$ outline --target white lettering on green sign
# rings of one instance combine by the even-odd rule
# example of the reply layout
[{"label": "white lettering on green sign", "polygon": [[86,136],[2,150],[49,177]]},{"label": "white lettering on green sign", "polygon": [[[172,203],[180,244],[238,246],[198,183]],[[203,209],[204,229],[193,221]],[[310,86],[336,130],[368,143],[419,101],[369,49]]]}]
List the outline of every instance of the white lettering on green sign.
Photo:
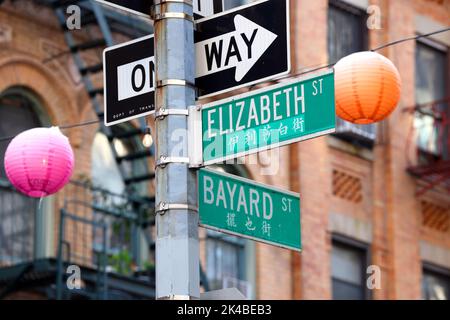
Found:
[{"label": "white lettering on green sign", "polygon": [[[204,182],[203,191],[204,189],[203,200],[205,204],[213,204],[218,207],[221,206],[225,209],[235,210],[238,213],[243,213],[258,217],[258,218],[262,217],[267,220],[271,220],[273,213],[273,201],[271,195],[266,192],[262,192],[253,188],[245,189],[242,185],[238,187],[236,184],[231,181],[227,181],[219,180],[216,186],[214,180],[210,177],[206,176],[203,181]],[[225,192],[227,192],[227,197],[225,196]]]},{"label": "white lettering on green sign", "polygon": [[[281,120],[294,116],[305,113],[304,85],[296,85],[296,86],[274,91],[269,95],[266,94],[253,97],[247,100],[240,101],[235,104],[231,103],[227,106],[223,106],[207,110],[207,118],[208,138],[213,138],[218,135],[224,135],[235,132]],[[281,111],[282,97],[286,107]],[[217,128],[218,123],[218,130],[213,130],[213,128]],[[223,121],[227,118],[227,122]]]},{"label": "white lettering on green sign", "polygon": [[333,71],[328,71],[321,74],[268,87],[238,96],[204,105],[202,109],[202,136],[203,162],[207,165],[284,145],[334,132],[335,126],[334,75]]}]

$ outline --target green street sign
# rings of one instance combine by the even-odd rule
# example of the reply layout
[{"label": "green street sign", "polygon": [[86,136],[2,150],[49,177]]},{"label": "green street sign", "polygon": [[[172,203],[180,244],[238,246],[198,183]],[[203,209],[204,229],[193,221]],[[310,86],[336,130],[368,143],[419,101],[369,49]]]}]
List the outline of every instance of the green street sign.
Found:
[{"label": "green street sign", "polygon": [[283,83],[204,105],[201,112],[203,164],[208,165],[304,140],[335,132],[335,115],[334,72],[332,70],[305,78]]},{"label": "green street sign", "polygon": [[210,229],[259,241],[277,246],[294,250],[301,251],[300,204],[299,194],[264,185],[241,177],[207,169],[200,169],[198,173],[198,188],[200,225]]}]

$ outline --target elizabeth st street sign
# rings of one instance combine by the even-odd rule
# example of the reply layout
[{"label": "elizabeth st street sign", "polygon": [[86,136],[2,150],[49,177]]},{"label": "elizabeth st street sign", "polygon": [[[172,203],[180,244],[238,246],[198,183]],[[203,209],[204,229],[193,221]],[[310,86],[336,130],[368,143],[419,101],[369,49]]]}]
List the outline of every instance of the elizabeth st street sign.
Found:
[{"label": "elizabeth st street sign", "polygon": [[[287,1],[263,0],[197,21],[197,29],[195,33],[196,61],[196,85],[200,99],[268,80],[272,78],[286,74],[290,71],[289,46],[289,13]],[[154,112],[154,97],[155,85],[153,36],[149,36],[108,48],[104,51],[105,103],[105,125],[109,126]]]},{"label": "elizabeth st street sign", "polygon": [[202,106],[201,111],[197,111],[192,107],[190,116],[191,126],[190,138],[191,143],[193,163],[199,165],[209,165],[217,163],[300,141],[335,132],[334,75],[334,71],[327,71],[315,75],[279,84],[211,103]]}]

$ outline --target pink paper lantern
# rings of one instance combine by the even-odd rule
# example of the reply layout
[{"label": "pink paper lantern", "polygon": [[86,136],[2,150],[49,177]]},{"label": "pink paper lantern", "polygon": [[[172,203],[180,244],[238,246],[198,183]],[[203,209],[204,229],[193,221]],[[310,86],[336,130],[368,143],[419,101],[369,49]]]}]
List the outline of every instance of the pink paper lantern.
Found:
[{"label": "pink paper lantern", "polygon": [[67,137],[63,135],[57,126],[50,128],[36,128],[25,131],[16,136],[9,144],[5,154],[5,171],[10,182],[21,192],[31,197],[40,198],[56,193],[68,183],[72,175],[74,164],[74,154]]}]

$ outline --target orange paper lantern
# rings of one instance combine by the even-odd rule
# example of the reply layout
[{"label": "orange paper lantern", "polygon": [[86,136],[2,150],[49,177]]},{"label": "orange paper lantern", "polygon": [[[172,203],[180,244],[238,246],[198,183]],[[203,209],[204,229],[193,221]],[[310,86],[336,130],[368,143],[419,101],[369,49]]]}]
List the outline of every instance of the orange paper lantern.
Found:
[{"label": "orange paper lantern", "polygon": [[352,54],[341,59],[335,66],[335,88],[336,112],[339,117],[347,121],[357,124],[369,124],[383,120],[394,110],[397,105],[400,98],[401,82],[399,72],[391,61],[378,53],[367,51]]}]

